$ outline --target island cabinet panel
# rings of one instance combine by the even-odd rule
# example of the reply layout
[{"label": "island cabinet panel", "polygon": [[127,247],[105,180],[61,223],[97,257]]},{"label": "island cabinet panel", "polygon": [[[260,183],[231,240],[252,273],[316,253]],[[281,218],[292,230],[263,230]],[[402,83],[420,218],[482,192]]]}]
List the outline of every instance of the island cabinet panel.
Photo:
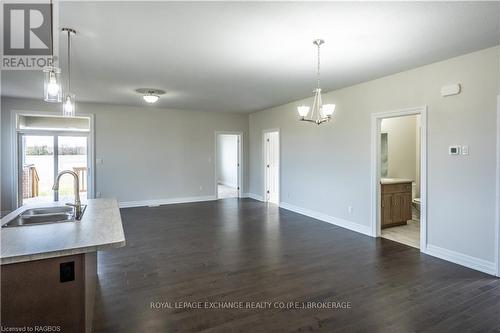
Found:
[{"label": "island cabinet panel", "polygon": [[412,190],[411,182],[406,183],[388,184],[381,184],[381,228],[385,228],[393,226],[402,225],[406,224],[408,220],[412,219],[411,207],[412,199],[411,188]]},{"label": "island cabinet panel", "polygon": [[59,327],[59,332],[83,333],[90,330],[89,320],[92,316],[87,302],[93,302],[94,291],[90,289],[95,287],[95,253],[91,256],[84,254],[66,256],[2,265],[1,270],[1,327],[33,327],[36,332],[36,327],[49,326],[54,328]]}]

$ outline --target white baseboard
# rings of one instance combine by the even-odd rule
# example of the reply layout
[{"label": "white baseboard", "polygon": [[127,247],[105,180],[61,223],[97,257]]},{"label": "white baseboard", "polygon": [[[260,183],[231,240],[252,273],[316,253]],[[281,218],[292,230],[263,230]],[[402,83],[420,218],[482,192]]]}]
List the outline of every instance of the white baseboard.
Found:
[{"label": "white baseboard", "polygon": [[216,196],[213,195],[209,196],[187,197],[179,198],[159,199],[149,200],[133,201],[119,202],[119,207],[122,208],[136,207],[151,206],[155,206],[171,204],[186,203],[194,202],[211,201],[216,200]]},{"label": "white baseboard", "polygon": [[485,260],[470,256],[454,251],[439,247],[434,245],[428,244],[424,252],[423,253],[466,267],[486,273],[492,275],[496,275],[496,264]]},{"label": "white baseboard", "polygon": [[234,188],[237,188],[237,184],[236,184],[225,182],[221,180],[220,181],[219,179],[218,184]]},{"label": "white baseboard", "polygon": [[264,201],[264,198],[261,196],[254,193],[247,193],[247,197],[260,201]]},{"label": "white baseboard", "polygon": [[281,202],[280,207],[303,215],[319,220],[329,223],[357,232],[370,236],[372,236],[372,231],[370,226],[364,226],[354,222],[343,219],[330,216],[323,213],[318,212],[308,209],[296,206],[285,202]]}]

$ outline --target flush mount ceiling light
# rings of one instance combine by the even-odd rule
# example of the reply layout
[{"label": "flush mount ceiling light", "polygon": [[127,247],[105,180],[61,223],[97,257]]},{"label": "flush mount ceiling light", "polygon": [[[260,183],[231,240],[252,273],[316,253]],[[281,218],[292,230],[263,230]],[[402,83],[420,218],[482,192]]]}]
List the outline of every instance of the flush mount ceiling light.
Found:
[{"label": "flush mount ceiling light", "polygon": [[297,108],[299,115],[299,120],[314,123],[318,125],[328,122],[331,118],[332,115],[335,110],[335,104],[327,104],[323,105],[321,96],[320,79],[320,47],[325,41],[321,39],[317,39],[313,41],[313,44],[317,46],[317,87],[314,91],[314,99],[312,107],[312,111],[309,117],[308,116],[310,110],[309,106],[302,105]]},{"label": "flush mount ceiling light", "polygon": [[76,113],[75,94],[71,93],[71,48],[70,50],[71,42],[70,44],[71,35],[76,35],[76,30],[69,28],[62,28],[62,31],[67,33],[67,50],[68,72],[68,83],[67,92],[63,104],[63,116],[68,117],[75,117]]},{"label": "flush mount ceiling light", "polygon": [[166,94],[164,90],[148,88],[140,88],[135,91],[143,95],[143,100],[148,103],[153,104],[151,103],[155,103],[160,99],[159,95],[161,95]]}]

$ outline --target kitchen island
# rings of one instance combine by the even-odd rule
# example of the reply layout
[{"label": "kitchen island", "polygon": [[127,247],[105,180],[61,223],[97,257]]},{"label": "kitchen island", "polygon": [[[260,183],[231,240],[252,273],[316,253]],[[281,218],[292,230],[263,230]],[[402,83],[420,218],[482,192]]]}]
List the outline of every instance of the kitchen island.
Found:
[{"label": "kitchen island", "polygon": [[[90,199],[80,221],[60,222],[12,227],[2,227],[0,232],[1,294],[1,320],[2,328],[33,328],[46,326],[60,332],[91,332],[93,308],[97,278],[97,251],[125,246],[125,238],[118,203],[113,199]],[[27,210],[39,207],[48,207],[61,206],[63,203],[56,203],[24,206],[1,219],[1,225],[4,226]]]}]

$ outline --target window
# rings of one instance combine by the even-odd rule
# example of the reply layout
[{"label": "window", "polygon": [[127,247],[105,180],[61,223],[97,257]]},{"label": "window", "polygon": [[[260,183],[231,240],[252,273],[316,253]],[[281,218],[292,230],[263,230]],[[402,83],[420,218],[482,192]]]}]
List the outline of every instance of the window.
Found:
[{"label": "window", "polygon": [[17,122],[18,150],[18,205],[48,202],[58,200],[68,202],[73,200],[73,178],[65,175],[61,178],[59,192],[55,193],[52,188],[58,173],[64,170],[71,170],[78,174],[79,178],[80,196],[84,201],[89,195],[89,186],[91,158],[89,154],[90,118],[69,118],[49,116],[18,115]]}]

